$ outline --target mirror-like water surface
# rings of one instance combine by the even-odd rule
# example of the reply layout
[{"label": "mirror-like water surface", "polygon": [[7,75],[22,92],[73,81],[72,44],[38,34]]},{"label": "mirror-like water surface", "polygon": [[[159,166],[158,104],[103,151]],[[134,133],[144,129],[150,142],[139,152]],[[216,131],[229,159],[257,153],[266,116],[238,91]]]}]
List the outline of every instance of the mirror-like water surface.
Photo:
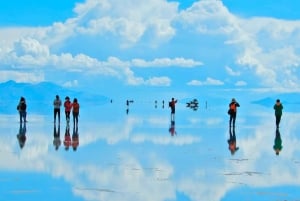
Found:
[{"label": "mirror-like water surface", "polygon": [[[28,110],[28,121],[26,125],[18,123],[18,115],[0,115],[0,200],[16,200],[93,200],[97,201],[110,200],[146,200],[153,201],[194,200],[224,201],[241,200],[299,200],[300,163],[299,128],[300,113],[284,112],[280,128],[276,130],[273,109],[243,102],[239,109],[235,128],[229,129],[228,122],[227,105],[213,106],[200,102],[199,109],[187,108],[185,102],[178,102],[176,109],[175,121],[170,121],[170,110],[166,104],[150,102],[136,101],[128,107],[120,101],[102,105],[82,104],[78,128],[74,127],[72,121],[68,126],[63,114],[60,125],[54,125],[51,111],[47,114],[32,114]],[[277,156],[274,148],[280,150]]]}]

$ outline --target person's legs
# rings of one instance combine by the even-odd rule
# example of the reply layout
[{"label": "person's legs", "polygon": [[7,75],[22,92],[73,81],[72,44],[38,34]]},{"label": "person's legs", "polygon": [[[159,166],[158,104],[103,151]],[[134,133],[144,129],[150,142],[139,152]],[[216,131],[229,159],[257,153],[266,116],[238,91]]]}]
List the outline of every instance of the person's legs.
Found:
[{"label": "person's legs", "polygon": [[60,122],[60,109],[57,109],[58,119],[59,124]]},{"label": "person's legs", "polygon": [[276,115],[276,125],[278,128],[280,123],[281,117],[281,115]]}]

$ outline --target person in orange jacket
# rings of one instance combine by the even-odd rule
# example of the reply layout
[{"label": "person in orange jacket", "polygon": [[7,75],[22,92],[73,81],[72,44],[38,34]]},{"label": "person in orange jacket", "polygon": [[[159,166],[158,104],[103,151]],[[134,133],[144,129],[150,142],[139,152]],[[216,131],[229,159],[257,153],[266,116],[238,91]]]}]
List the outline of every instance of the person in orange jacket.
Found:
[{"label": "person in orange jacket", "polygon": [[64,105],[65,109],[65,114],[67,123],[69,123],[70,119],[70,113],[72,108],[72,104],[69,97],[67,96],[65,99]]},{"label": "person in orange jacket", "polygon": [[79,110],[80,106],[78,102],[77,98],[74,98],[72,105],[72,107],[73,121],[74,127],[76,126],[77,128],[78,124]]}]

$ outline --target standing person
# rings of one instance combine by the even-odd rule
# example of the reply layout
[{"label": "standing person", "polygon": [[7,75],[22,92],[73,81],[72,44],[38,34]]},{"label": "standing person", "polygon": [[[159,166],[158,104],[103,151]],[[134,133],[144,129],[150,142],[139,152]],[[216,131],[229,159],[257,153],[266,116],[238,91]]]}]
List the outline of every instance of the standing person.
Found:
[{"label": "standing person", "polygon": [[72,108],[72,104],[69,97],[67,96],[65,99],[64,105],[65,109],[65,114],[67,123],[69,123],[70,119],[70,113]]},{"label": "standing person", "polygon": [[282,114],[283,106],[280,101],[281,100],[277,99],[276,102],[273,107],[275,111],[276,125],[277,128],[279,128],[279,126],[281,119]]},{"label": "standing person", "polygon": [[78,123],[79,109],[80,107],[78,102],[77,99],[78,98],[74,98],[72,105],[73,122],[75,128],[75,124],[77,128],[78,125]]},{"label": "standing person", "polygon": [[231,126],[235,127],[236,116],[237,112],[237,107],[240,107],[239,103],[234,99],[236,98],[232,98],[232,100],[230,104],[229,103],[229,108],[228,113],[230,116],[229,124],[230,128]]},{"label": "standing person", "polygon": [[175,106],[177,102],[177,99],[176,101],[173,97],[169,103],[169,107],[171,108],[171,121],[175,121]]},{"label": "standing person", "polygon": [[19,103],[17,107],[17,109],[19,112],[20,119],[20,123],[22,123],[22,119],[24,122],[28,122],[26,121],[27,111],[26,113],[27,108],[26,101],[24,97],[21,97]]},{"label": "standing person", "polygon": [[58,116],[58,122],[60,125],[60,113],[61,101],[58,95],[56,95],[56,97],[53,102],[54,108],[54,123],[56,123],[56,116]]}]

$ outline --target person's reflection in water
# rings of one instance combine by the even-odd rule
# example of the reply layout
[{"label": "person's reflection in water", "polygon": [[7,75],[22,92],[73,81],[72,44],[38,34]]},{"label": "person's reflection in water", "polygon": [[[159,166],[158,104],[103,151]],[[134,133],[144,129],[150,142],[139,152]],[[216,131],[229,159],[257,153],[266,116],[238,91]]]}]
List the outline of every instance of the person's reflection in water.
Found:
[{"label": "person's reflection in water", "polygon": [[54,124],[54,131],[53,136],[54,134],[53,144],[55,148],[55,150],[58,150],[61,144],[60,133],[60,125],[59,123],[57,128],[56,124]]},{"label": "person's reflection in water", "polygon": [[171,121],[171,122],[170,126],[169,131],[172,137],[173,136],[177,134],[175,128],[175,121]]},{"label": "person's reflection in water", "polygon": [[64,141],[65,150],[68,151],[70,146],[71,146],[71,142],[70,129],[69,122],[66,126],[65,132]]},{"label": "person's reflection in water", "polygon": [[236,146],[236,138],[235,131],[235,127],[229,127],[229,139],[227,140],[229,147],[228,147],[231,153],[231,155],[234,155],[236,151],[240,150],[238,149],[240,148]]},{"label": "person's reflection in water", "polygon": [[22,123],[23,122],[20,122],[19,133],[17,135],[18,142],[21,149],[25,146],[26,138],[26,122]]},{"label": "person's reflection in water", "polygon": [[73,128],[72,143],[73,151],[76,151],[79,145],[79,138],[78,131],[78,127],[77,126]]},{"label": "person's reflection in water", "polygon": [[278,127],[276,130],[276,133],[274,143],[273,149],[274,149],[276,155],[280,155],[279,154],[282,149],[282,142],[281,135]]}]

